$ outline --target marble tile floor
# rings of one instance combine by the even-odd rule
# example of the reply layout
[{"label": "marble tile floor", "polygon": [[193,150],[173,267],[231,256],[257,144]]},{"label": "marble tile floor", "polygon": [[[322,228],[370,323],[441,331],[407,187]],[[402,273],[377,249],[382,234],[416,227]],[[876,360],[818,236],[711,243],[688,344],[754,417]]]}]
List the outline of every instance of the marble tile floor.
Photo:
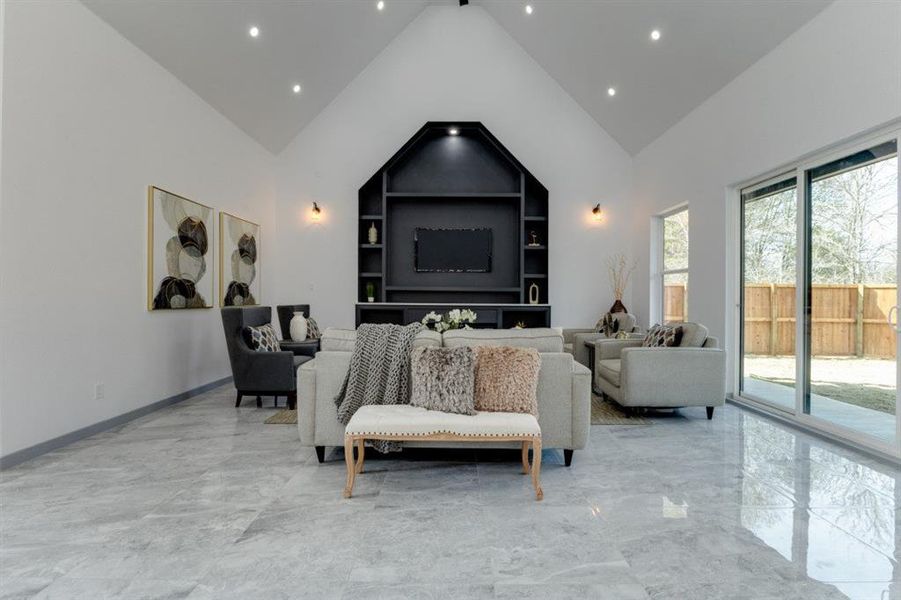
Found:
[{"label": "marble tile floor", "polygon": [[340,450],[332,450],[327,464],[318,465],[313,449],[300,447],[294,426],[262,424],[273,409],[233,408],[233,391],[226,386],[0,473],[0,598],[189,598],[316,598],[440,598],[745,599],[900,599],[901,472],[886,465],[731,406],[719,409],[711,422],[700,408],[653,415],[651,426],[592,426],[590,448],[576,452],[572,468],[564,468],[559,452],[547,449],[543,456],[544,502],[535,502],[527,478],[519,474],[517,453],[465,451],[409,454],[404,458],[370,459],[350,501],[341,497],[345,469]]}]

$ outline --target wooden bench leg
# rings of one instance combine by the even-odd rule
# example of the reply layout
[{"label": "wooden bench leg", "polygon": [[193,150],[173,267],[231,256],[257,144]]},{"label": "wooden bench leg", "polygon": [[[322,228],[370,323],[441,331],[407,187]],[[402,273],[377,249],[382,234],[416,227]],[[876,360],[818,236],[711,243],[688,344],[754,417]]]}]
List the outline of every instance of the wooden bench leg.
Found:
[{"label": "wooden bench leg", "polygon": [[343,493],[344,498],[350,498],[352,494],[352,490],[356,471],[353,452],[354,444],[355,439],[351,436],[345,436],[345,458],[347,470],[346,483]]},{"label": "wooden bench leg", "polygon": [[532,443],[532,448],[533,456],[531,472],[533,485],[535,489],[537,502],[543,500],[543,491],[540,484],[540,473],[541,461],[542,445],[540,437],[534,437]]},{"label": "wooden bench leg", "polygon": [[530,442],[523,440],[521,449],[522,455],[522,474],[529,474],[530,470],[528,454],[529,454],[529,448]]},{"label": "wooden bench leg", "polygon": [[360,438],[357,442],[357,448],[358,458],[356,466],[356,473],[363,473],[364,457],[364,450],[365,446],[363,438]]}]

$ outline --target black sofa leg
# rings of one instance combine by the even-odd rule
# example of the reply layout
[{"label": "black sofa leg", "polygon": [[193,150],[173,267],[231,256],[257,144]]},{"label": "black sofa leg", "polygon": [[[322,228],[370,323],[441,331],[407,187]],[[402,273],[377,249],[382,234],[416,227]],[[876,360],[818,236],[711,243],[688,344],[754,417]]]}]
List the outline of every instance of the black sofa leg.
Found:
[{"label": "black sofa leg", "polygon": [[566,467],[570,467],[572,462],[573,454],[574,450],[570,449],[565,449],[563,450],[564,454],[564,462]]},{"label": "black sofa leg", "polygon": [[239,392],[238,391],[236,400],[235,405],[236,408],[241,406],[243,395],[243,394]]},{"label": "black sofa leg", "polygon": [[296,393],[292,393],[287,396],[287,405],[288,409],[292,410],[296,410],[296,405],[297,397]]},{"label": "black sofa leg", "polygon": [[262,398],[261,396],[257,396],[256,399],[256,406],[259,408],[263,407],[262,406]]},{"label": "black sofa leg", "polygon": [[323,446],[316,446],[315,448],[317,456],[318,462],[321,463],[319,464],[324,463],[325,457],[325,447]]},{"label": "black sofa leg", "polygon": [[712,420],[714,412],[714,407],[706,407],[707,417],[708,420]]}]

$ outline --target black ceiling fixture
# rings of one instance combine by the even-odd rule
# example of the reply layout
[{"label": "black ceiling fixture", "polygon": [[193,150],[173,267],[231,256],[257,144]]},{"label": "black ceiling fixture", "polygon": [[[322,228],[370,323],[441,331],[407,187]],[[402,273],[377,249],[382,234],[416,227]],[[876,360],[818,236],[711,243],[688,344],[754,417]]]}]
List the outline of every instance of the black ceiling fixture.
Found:
[{"label": "black ceiling fixture", "polygon": [[461,7],[469,4],[469,0],[459,0],[459,4]]}]

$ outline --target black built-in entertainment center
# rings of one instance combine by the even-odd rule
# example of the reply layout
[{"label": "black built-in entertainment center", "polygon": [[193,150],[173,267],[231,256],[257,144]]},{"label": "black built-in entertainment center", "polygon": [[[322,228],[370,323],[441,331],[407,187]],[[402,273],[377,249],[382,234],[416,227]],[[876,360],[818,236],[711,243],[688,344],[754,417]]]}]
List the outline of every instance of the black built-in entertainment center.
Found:
[{"label": "black built-in entertainment center", "polygon": [[[549,326],[548,283],[548,190],[479,122],[427,122],[359,191],[359,231],[357,323],[408,323],[419,319],[431,310],[443,312],[452,308],[473,308],[479,314],[478,327]],[[376,230],[376,243],[370,243],[370,229]],[[537,294],[538,304],[530,304],[530,296]],[[374,303],[367,302],[369,292],[374,291]]]}]

